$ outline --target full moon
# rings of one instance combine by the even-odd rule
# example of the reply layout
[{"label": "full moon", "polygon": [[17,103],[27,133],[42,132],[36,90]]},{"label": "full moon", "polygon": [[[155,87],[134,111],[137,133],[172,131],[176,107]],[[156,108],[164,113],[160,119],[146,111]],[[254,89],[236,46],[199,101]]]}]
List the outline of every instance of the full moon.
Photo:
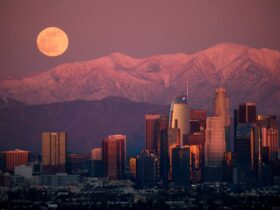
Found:
[{"label": "full moon", "polygon": [[39,33],[39,34],[37,38],[37,46],[40,52],[45,55],[53,57],[61,55],[67,50],[68,46],[68,39],[67,35],[62,29],[55,27],[49,27],[44,29]]}]

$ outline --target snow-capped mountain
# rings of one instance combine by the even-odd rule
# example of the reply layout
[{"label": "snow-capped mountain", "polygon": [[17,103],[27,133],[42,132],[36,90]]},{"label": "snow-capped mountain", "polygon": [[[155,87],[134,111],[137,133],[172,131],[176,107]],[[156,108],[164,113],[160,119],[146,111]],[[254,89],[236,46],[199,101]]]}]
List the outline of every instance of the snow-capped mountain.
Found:
[{"label": "snow-capped mountain", "polygon": [[235,44],[225,43],[216,45],[210,48],[191,55],[185,54],[179,54],[152,56],[145,58],[134,58],[118,53],[114,53],[110,55],[93,60],[60,65],[50,70],[20,79],[14,80],[5,80],[0,82],[0,96],[12,98],[30,104],[44,104],[62,101],[87,100],[96,100],[104,98],[108,96],[119,96],[135,101],[141,101],[160,104],[168,104],[174,96],[178,95],[185,94],[187,89],[187,83],[189,83],[189,100],[192,107],[203,108],[211,110],[215,88],[222,86],[226,88],[231,101],[231,108],[236,107],[239,103],[247,101],[253,101],[257,102],[258,110],[270,114],[280,114],[280,52],[267,49],[257,49]]}]

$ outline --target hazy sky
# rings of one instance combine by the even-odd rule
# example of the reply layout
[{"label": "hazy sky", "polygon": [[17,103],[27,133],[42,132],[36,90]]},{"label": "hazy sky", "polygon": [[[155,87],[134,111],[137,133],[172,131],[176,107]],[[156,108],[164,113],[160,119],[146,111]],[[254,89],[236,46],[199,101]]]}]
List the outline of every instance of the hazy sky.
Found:
[{"label": "hazy sky", "polygon": [[[274,0],[155,0],[44,0],[0,0],[0,79],[8,78],[9,75],[22,75],[45,70],[59,64],[67,62],[92,59],[115,52],[121,52],[136,57],[140,57],[158,54],[176,53],[180,52],[191,53],[204,49],[221,42],[233,42],[259,48],[263,47],[280,50],[280,0]],[[41,29],[50,26],[56,26],[61,28],[68,34],[70,43],[68,50],[63,56],[53,58],[47,57],[39,52],[36,46],[36,38]]]}]

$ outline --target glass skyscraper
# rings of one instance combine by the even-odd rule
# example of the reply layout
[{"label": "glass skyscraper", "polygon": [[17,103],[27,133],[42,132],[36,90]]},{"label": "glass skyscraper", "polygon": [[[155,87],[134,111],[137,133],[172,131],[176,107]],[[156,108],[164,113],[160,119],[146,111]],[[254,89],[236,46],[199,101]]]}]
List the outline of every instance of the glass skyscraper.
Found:
[{"label": "glass skyscraper", "polygon": [[224,158],[226,150],[225,134],[224,123],[224,119],[221,117],[208,117],[206,121],[206,129],[205,136],[206,134],[205,151],[205,177],[206,181],[213,182],[218,181],[222,181],[223,177],[222,175],[223,173],[222,171]]},{"label": "glass skyscraper", "polygon": [[102,140],[102,158],[104,162],[104,165],[105,175],[109,177],[109,179],[116,180],[125,178],[124,177],[125,170],[126,150],[126,137],[125,135],[121,135],[117,134],[119,135],[110,135],[106,138]]},{"label": "glass skyscraper", "polygon": [[179,128],[180,130],[180,145],[183,145],[183,141],[184,135],[187,135],[190,131],[190,111],[187,99],[187,96],[179,96],[181,97],[177,97],[172,100],[170,112],[169,125],[170,128]]}]

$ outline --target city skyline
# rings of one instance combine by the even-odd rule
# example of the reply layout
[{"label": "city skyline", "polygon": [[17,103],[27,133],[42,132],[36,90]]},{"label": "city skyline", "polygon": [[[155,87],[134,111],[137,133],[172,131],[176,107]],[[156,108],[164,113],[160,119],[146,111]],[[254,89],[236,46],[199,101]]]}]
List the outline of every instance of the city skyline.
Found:
[{"label": "city skyline", "polygon": [[[42,155],[31,156],[29,151],[16,150],[10,151],[2,151],[0,157],[0,167],[4,172],[0,171],[0,186],[18,186],[24,184],[37,187],[46,186],[57,188],[72,186],[89,186],[96,181],[104,183],[98,189],[106,189],[106,185],[110,184],[121,187],[131,185],[131,191],[140,190],[160,189],[165,193],[176,190],[186,193],[193,191],[195,187],[215,185],[217,189],[221,185],[225,185],[225,189],[231,192],[259,189],[278,186],[280,178],[280,161],[279,126],[276,115],[261,115],[257,113],[257,104],[250,102],[240,103],[238,109],[233,110],[234,116],[234,121],[228,120],[229,104],[225,88],[219,88],[212,92],[215,106],[213,114],[207,114],[207,110],[190,109],[187,96],[175,96],[169,108],[169,115],[163,114],[146,114],[141,117],[144,125],[145,138],[141,139],[145,143],[141,152],[133,155],[128,154],[127,147],[129,140],[125,134],[109,134],[99,141],[99,146],[94,148],[88,148],[87,155],[67,152],[68,143],[67,142],[68,136],[67,132],[42,132]],[[232,127],[235,132],[229,132]],[[230,145],[234,142],[234,148]]]},{"label": "city skyline", "polygon": [[109,1],[87,0],[80,1],[72,0],[48,1],[27,0],[23,1],[9,0],[0,0],[0,209],[92,209],[96,210],[131,209],[139,210],[208,209],[280,209],[280,33],[279,22],[280,1],[246,0],[225,1],[221,0],[206,1],[186,0],[127,0]]},{"label": "city skyline", "polygon": [[[145,143],[137,152],[143,149],[151,150],[152,151],[157,152],[157,148],[159,143],[160,142],[153,140],[159,137],[158,131],[153,129],[160,125],[161,119],[163,117],[167,117],[169,125],[169,133],[168,134],[170,139],[167,141],[174,142],[181,142],[174,145],[182,145],[193,141],[192,138],[196,139],[195,136],[186,138],[185,139],[184,135],[193,133],[193,134],[197,135],[199,130],[203,126],[206,130],[206,117],[211,117],[211,111],[209,116],[206,110],[200,110],[193,107],[184,108],[180,111],[189,113],[183,121],[189,122],[188,125],[189,128],[183,128],[189,130],[185,133],[179,132],[180,128],[176,127],[175,122],[175,117],[172,122],[173,111],[174,107],[174,103],[183,104],[187,104],[187,96],[176,96],[172,101],[165,113],[160,114],[152,113],[148,113],[144,114],[145,129],[144,129],[143,133],[146,132],[145,137],[141,141]],[[261,119],[266,116],[274,116],[274,115],[265,115],[265,113],[261,113],[257,114],[256,103],[252,102],[243,102],[239,104],[238,123],[253,123],[258,116]],[[102,149],[100,144],[96,144],[92,150],[83,151],[82,153],[89,156],[94,157],[101,156],[102,153],[101,150]],[[224,125],[225,131],[226,150],[228,151],[228,148],[233,147],[234,142],[230,139],[229,135],[233,135],[230,132],[230,127],[227,122],[225,126]],[[234,125],[235,113],[236,108],[234,106],[231,112],[226,112],[230,115],[230,119],[229,119],[231,126]],[[55,129],[52,131],[44,131],[43,135],[44,134],[66,133],[63,135],[66,135],[67,131],[59,131],[59,129]],[[217,112],[216,108],[214,108],[213,116],[224,118],[225,117],[228,119],[229,116],[225,115],[220,115],[221,113]],[[221,87],[216,89],[216,94],[213,98],[214,103],[217,99],[217,91],[225,91],[225,87]],[[98,141],[106,136],[111,135],[115,135],[111,132],[107,132],[103,137],[98,140]],[[66,150],[69,154],[73,153],[80,151],[70,150]],[[17,149],[17,145],[16,147],[10,145],[7,149]],[[40,151],[31,149],[31,151],[36,153],[40,153]],[[277,126],[277,117],[275,116],[275,123]],[[201,121],[205,116],[205,122]],[[150,130],[149,134],[147,134],[147,130]],[[222,99],[218,97],[218,101]],[[221,124],[224,124],[225,120],[221,120],[224,122]],[[95,149],[99,151],[94,152]],[[228,97],[227,101],[228,107]],[[121,133],[117,131],[116,133]],[[125,135],[127,133],[123,133]],[[135,152],[131,153],[134,154]]]}]

